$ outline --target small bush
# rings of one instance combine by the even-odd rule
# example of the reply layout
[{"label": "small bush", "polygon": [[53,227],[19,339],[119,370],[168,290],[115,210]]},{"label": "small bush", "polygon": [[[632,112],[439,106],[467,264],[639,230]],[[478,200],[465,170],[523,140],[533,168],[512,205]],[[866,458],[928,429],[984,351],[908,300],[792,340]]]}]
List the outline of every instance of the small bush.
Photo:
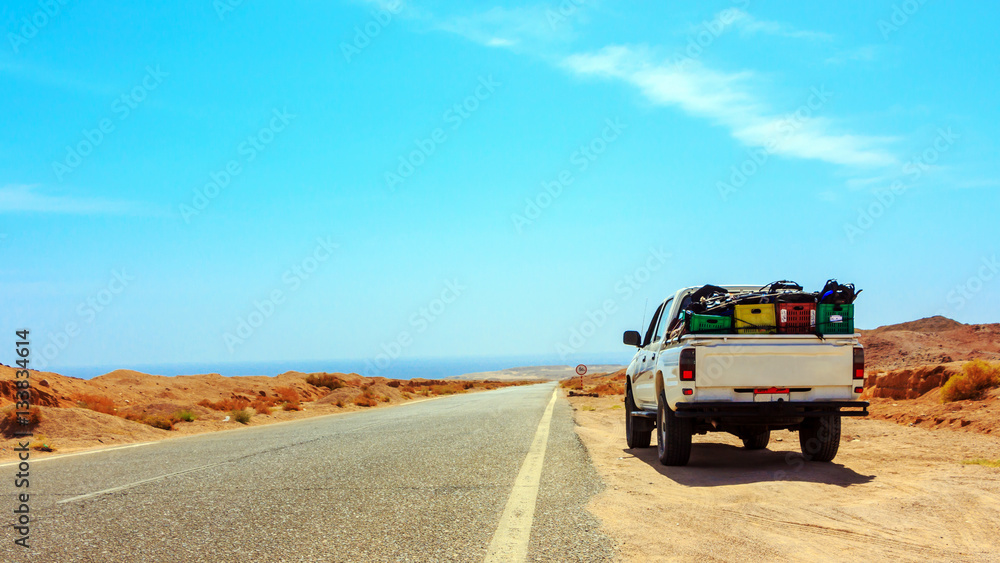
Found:
[{"label": "small bush", "polygon": [[338,399],[336,402],[336,406],[340,408],[342,408],[344,407],[344,403],[342,399]]},{"label": "small bush", "polygon": [[271,412],[271,408],[267,403],[259,401],[255,401],[251,406],[253,407],[256,413],[264,415],[269,415]]},{"label": "small bush", "polygon": [[153,427],[165,430],[173,430],[174,421],[170,419],[165,418],[161,416],[153,416],[145,419],[143,422]]},{"label": "small bush", "polygon": [[589,405],[583,405],[581,408],[581,410],[586,411],[595,411],[596,409],[596,407]]},{"label": "small bush", "polygon": [[103,396],[88,394],[79,394],[74,397],[77,406],[98,412],[114,415],[116,410],[114,403],[111,399]]},{"label": "small bush", "polygon": [[215,410],[222,411],[244,410],[250,406],[250,401],[241,397],[231,397],[215,402],[210,401],[206,399],[199,402],[198,405]]},{"label": "small bush", "polygon": [[43,436],[37,436],[31,443],[30,448],[37,451],[52,452],[57,450],[49,439]]},{"label": "small bush", "polygon": [[125,419],[136,422],[144,422],[144,417],[142,414],[131,411],[127,411],[118,415]]},{"label": "small bush", "polygon": [[402,385],[402,381],[398,380],[392,380],[387,383],[387,386],[394,388],[398,388]]},{"label": "small bush", "polygon": [[193,422],[197,417],[192,411],[185,409],[177,412],[175,416],[179,421],[189,422]]},{"label": "small bush", "polygon": [[247,424],[251,419],[253,415],[252,411],[245,408],[237,410],[230,411],[230,414],[233,420],[242,424]]},{"label": "small bush", "polygon": [[354,399],[354,404],[363,407],[372,407],[377,405],[377,402],[373,398],[367,397],[362,394]]},{"label": "small bush", "polygon": [[40,408],[32,406],[34,407],[29,407],[27,416],[19,416],[17,409],[12,407],[6,414],[7,421],[9,425],[25,425],[33,426],[39,424],[43,419],[43,418]]},{"label": "small bush", "polygon": [[288,411],[296,411],[301,410],[300,401],[300,397],[296,390],[290,387],[280,387],[275,390],[277,396],[280,401],[284,402],[283,410]]},{"label": "small bush", "polygon": [[329,374],[312,374],[306,377],[306,382],[311,385],[318,387],[324,387],[332,391],[333,390],[345,387],[346,383],[336,376]]},{"label": "small bush", "polygon": [[964,364],[962,373],[951,377],[944,385],[941,392],[942,403],[977,398],[988,388],[1000,385],[1000,367],[992,365],[982,360],[974,360]]}]

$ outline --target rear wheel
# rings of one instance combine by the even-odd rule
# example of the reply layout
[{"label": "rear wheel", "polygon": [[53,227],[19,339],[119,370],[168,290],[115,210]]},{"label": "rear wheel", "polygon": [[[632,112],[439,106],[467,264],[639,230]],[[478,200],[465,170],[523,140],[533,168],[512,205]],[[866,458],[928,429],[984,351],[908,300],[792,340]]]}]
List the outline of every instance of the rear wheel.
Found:
[{"label": "rear wheel", "polygon": [[691,419],[677,417],[667,405],[665,396],[661,391],[658,402],[657,420],[658,456],[661,464],[669,466],[682,466],[687,464],[690,457],[692,442],[692,428]]},{"label": "rear wheel", "polygon": [[765,429],[761,432],[753,434],[748,434],[741,437],[744,447],[749,450],[756,450],[765,449],[769,443],[770,435],[770,430]]},{"label": "rear wheel", "polygon": [[646,448],[650,446],[652,429],[651,424],[649,419],[635,416],[631,413],[637,409],[632,398],[631,385],[626,388],[625,405],[626,429],[626,439],[628,448]]},{"label": "rear wheel", "polygon": [[805,459],[811,461],[828,462],[833,460],[838,452],[841,436],[841,417],[837,415],[823,415],[825,416],[805,418],[800,427],[799,434],[801,451]]}]

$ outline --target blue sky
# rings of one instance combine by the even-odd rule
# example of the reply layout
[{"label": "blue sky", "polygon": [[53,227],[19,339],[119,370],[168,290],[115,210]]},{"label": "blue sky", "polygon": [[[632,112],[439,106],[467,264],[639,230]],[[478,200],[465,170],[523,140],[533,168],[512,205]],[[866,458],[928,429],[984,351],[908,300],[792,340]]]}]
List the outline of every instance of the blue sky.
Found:
[{"label": "blue sky", "polygon": [[850,2],[808,7],[776,2],[557,2],[479,4],[433,1],[239,3],[222,0],[108,8],[96,3],[7,2],[0,62],[3,136],[0,140],[0,335],[26,326],[33,331],[38,362],[57,372],[74,366],[334,359],[397,361],[428,357],[534,355],[562,360],[629,359],[620,331],[637,327],[645,311],[678,287],[708,283],[763,283],[788,277],[816,289],[832,276],[861,286],[857,324],[867,328],[941,313],[964,322],[1000,321],[998,251],[997,45],[993,28],[998,7],[934,2]]}]

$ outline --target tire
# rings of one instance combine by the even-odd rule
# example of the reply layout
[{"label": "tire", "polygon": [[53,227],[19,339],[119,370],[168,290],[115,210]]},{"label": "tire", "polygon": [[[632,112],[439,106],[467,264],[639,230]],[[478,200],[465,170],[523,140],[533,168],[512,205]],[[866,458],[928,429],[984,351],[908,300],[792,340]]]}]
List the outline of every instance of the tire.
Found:
[{"label": "tire", "polygon": [[651,425],[648,419],[634,416],[631,414],[636,408],[632,397],[631,386],[629,385],[626,390],[625,405],[626,429],[626,438],[628,449],[639,448],[647,448],[650,446],[652,430]]},{"label": "tire", "polygon": [[661,392],[658,400],[657,421],[657,443],[658,455],[660,463],[667,466],[683,466],[687,464],[690,457],[692,442],[692,424],[690,419],[676,417],[675,413],[667,406],[665,395]]},{"label": "tire", "polygon": [[805,419],[800,426],[799,435],[801,452],[807,461],[829,462],[834,459],[838,451],[841,437],[841,417],[837,415],[826,415],[818,417]]},{"label": "tire", "polygon": [[749,450],[758,450],[765,449],[769,443],[770,435],[770,430],[765,429],[761,432],[755,434],[743,436],[741,438],[745,448]]}]

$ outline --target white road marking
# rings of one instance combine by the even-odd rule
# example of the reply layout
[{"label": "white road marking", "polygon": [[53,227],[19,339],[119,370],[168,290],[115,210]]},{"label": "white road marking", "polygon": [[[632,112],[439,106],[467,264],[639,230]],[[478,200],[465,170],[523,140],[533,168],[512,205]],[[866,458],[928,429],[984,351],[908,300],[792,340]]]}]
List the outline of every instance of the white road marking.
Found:
[{"label": "white road marking", "polygon": [[55,504],[61,504],[75,502],[101,495],[120,491],[136,487],[145,484],[184,474],[207,469],[232,462],[230,460],[211,464],[188,469],[159,476],[124,485],[90,493],[59,501]]},{"label": "white road marking", "polygon": [[528,546],[548,438],[553,410],[557,398],[558,388],[554,392],[540,421],[528,453],[521,467],[497,529],[493,537],[485,559],[486,563],[497,562],[522,562],[526,560]]},{"label": "white road marking", "polygon": [[[151,445],[158,442],[146,442],[142,443],[94,449],[81,452],[62,454],[51,456],[29,459],[32,465],[42,462],[51,460],[62,459],[77,456],[94,454],[124,449],[133,448]],[[10,466],[19,465],[19,461],[0,464],[0,468]]]}]

